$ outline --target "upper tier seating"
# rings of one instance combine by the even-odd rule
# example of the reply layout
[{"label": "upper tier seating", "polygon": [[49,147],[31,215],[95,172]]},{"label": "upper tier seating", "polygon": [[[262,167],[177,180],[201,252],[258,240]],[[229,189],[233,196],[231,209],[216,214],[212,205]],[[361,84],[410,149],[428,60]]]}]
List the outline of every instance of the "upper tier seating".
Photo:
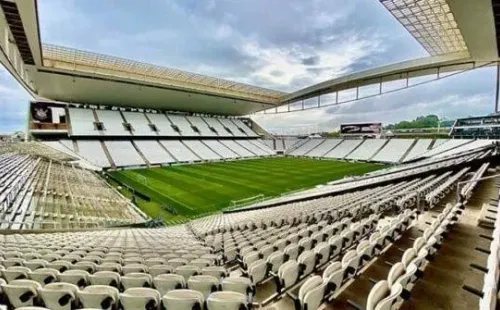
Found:
[{"label": "upper tier seating", "polygon": [[[69,114],[69,119],[71,126],[70,135],[75,136],[150,136],[175,137],[179,136],[190,137],[259,137],[256,133],[240,119],[234,119],[199,116],[192,116],[177,114],[135,112],[113,110],[109,110],[74,108],[68,108]],[[102,123],[102,128],[99,129],[96,123]]]},{"label": "upper tier seating", "polygon": [[181,136],[191,136],[191,137],[195,136],[199,137],[200,133],[195,131],[191,125],[188,121],[185,116],[181,115],[167,115],[172,124],[178,128]]},{"label": "upper tier seating", "polygon": [[224,118],[220,118],[217,120],[219,120],[223,127],[224,127],[235,137],[246,137],[247,135],[245,131],[234,124],[231,119]]},{"label": "upper tier seating", "polygon": [[205,120],[210,127],[214,129],[217,133],[218,136],[223,137],[231,137],[234,135],[227,130],[226,129],[217,118],[205,118]]},{"label": "upper tier seating", "polygon": [[157,132],[153,131],[149,124],[149,122],[144,113],[132,112],[122,112],[122,114],[125,118],[126,122],[130,124],[132,128],[132,134],[135,136],[158,136]]},{"label": "upper tier seating", "polygon": [[218,134],[210,129],[209,125],[204,121],[202,117],[196,116],[186,116],[186,119],[194,126],[198,129],[201,136],[212,137],[218,136]]},{"label": "upper tier seating", "polygon": [[94,122],[96,121],[94,117],[93,110],[87,109],[69,108],[69,118],[71,125],[71,135],[76,136],[99,135],[98,131],[94,128]]},{"label": "upper tier seating", "polygon": [[405,154],[415,141],[414,139],[391,139],[378,154],[371,158],[372,161],[388,162],[395,163],[399,162],[404,154]]},{"label": "upper tier seating", "polygon": [[252,137],[257,137],[258,135],[240,119],[232,119],[231,121],[240,129],[242,129],[247,136]]},{"label": "upper tier seating", "polygon": [[124,124],[125,122],[122,116],[120,111],[102,110],[95,110],[96,113],[99,120],[103,125],[105,129],[101,133],[106,136],[130,136],[131,133],[125,128]]},{"label": "upper tier seating", "polygon": [[151,123],[155,125],[158,131],[158,135],[161,136],[180,136],[179,132],[175,131],[172,126],[172,124],[165,114],[161,113],[145,113],[145,114],[151,122]]}]

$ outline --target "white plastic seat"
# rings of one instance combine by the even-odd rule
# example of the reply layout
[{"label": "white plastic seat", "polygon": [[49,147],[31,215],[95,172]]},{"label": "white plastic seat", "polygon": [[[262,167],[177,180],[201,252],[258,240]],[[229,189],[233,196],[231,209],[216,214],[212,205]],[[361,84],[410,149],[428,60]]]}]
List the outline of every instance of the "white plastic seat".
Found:
[{"label": "white plastic seat", "polygon": [[139,287],[151,287],[152,285],[152,277],[150,274],[142,273],[129,273],[121,277],[121,283],[123,287],[124,291],[130,288]]},{"label": "white plastic seat", "polygon": [[250,304],[255,294],[255,287],[252,282],[249,278],[241,277],[228,277],[223,280],[221,284],[222,291],[230,291],[237,292],[243,294],[247,296],[247,300]]},{"label": "white plastic seat", "polygon": [[176,268],[175,269],[175,273],[180,275],[184,276],[184,277],[186,281],[192,276],[201,274],[201,268],[200,268],[196,266],[188,265],[183,265],[185,266],[180,266]]},{"label": "white plastic seat", "polygon": [[325,294],[326,282],[324,282],[321,276],[315,276],[310,278],[300,287],[298,295],[298,300],[300,304],[300,309],[318,309],[322,302]]},{"label": "white plastic seat", "polygon": [[198,275],[194,276],[191,276],[187,282],[188,286],[189,289],[198,291],[202,293],[205,299],[211,294],[210,293],[217,291],[218,289],[219,280],[216,278],[212,276],[206,275]]},{"label": "white plastic seat", "polygon": [[126,290],[120,296],[120,300],[124,310],[144,310],[159,309],[161,301],[161,297],[160,292],[154,289],[148,288],[130,288]]},{"label": "white plastic seat", "polygon": [[345,271],[343,267],[341,262],[336,261],[329,265],[324,271],[322,276],[324,281],[326,282],[328,291],[329,293],[333,294],[340,288],[342,284],[344,279],[344,275]]},{"label": "white plastic seat", "polygon": [[179,290],[172,290],[165,294],[162,298],[163,303],[166,309],[185,310],[202,309],[204,304],[204,298],[202,293],[192,290],[183,289]]},{"label": "white plastic seat", "polygon": [[145,265],[144,264],[132,263],[133,264],[129,264],[122,267],[122,272],[125,276],[126,275],[130,273],[147,273],[148,271],[148,267]]},{"label": "white plastic seat", "polygon": [[1,284],[2,291],[6,296],[10,305],[15,308],[33,306],[35,302],[38,297],[38,289],[42,287],[38,282],[31,280],[22,279],[20,280],[13,280],[6,284],[5,283]]},{"label": "white plastic seat", "polygon": [[77,262],[77,263],[72,265],[71,269],[74,270],[82,270],[87,271],[87,272],[92,274],[93,273],[97,270],[97,264],[89,262]]},{"label": "white plastic seat", "polygon": [[240,293],[227,291],[223,291],[219,292],[214,292],[208,297],[206,302],[207,306],[207,310],[241,310],[248,309],[247,299],[246,296]]},{"label": "white plastic seat", "polygon": [[49,268],[57,270],[59,272],[63,272],[72,268],[72,264],[69,262],[62,260],[58,260],[50,262],[46,265],[46,268]]},{"label": "white plastic seat", "polygon": [[118,263],[103,263],[99,265],[98,264],[96,269],[99,273],[99,271],[109,271],[118,273],[122,273],[122,265]]},{"label": "white plastic seat", "polygon": [[29,268],[20,266],[13,266],[1,271],[4,279],[9,283],[14,280],[27,279],[28,279],[28,276],[31,271]]},{"label": "white plastic seat", "polygon": [[316,265],[316,256],[314,252],[312,251],[305,251],[298,257],[297,262],[299,263],[300,267],[300,274],[301,278],[302,276],[311,274],[314,270]]},{"label": "white plastic seat", "polygon": [[316,256],[317,261],[317,265],[322,265],[329,261],[330,249],[331,249],[330,245],[326,242],[322,242],[317,244],[313,250]]},{"label": "white plastic seat", "polygon": [[355,276],[358,270],[360,261],[360,257],[356,251],[357,250],[351,250],[347,252],[346,253],[342,259],[342,268],[344,269],[346,273],[344,278],[351,278]]},{"label": "white plastic seat", "polygon": [[168,292],[172,290],[181,289],[186,288],[186,282],[183,276],[176,274],[162,274],[157,276],[153,279],[154,287],[159,291],[162,296],[166,294]]},{"label": "white plastic seat", "polygon": [[84,308],[105,309],[103,310],[113,309],[117,304],[119,300],[119,292],[117,288],[109,286],[103,285],[91,285],[86,287],[82,290],[77,292],[78,297]]},{"label": "white plastic seat", "polygon": [[354,231],[348,228],[347,228],[341,232],[342,242],[342,247],[343,249],[348,248],[353,244],[354,238]]},{"label": "white plastic seat", "polygon": [[286,246],[284,250],[285,256],[287,261],[290,260],[296,260],[299,254],[299,247],[298,245],[293,243]]},{"label": "white plastic seat", "polygon": [[228,274],[226,268],[221,266],[210,266],[202,269],[202,274],[205,275],[209,275],[215,277],[219,280],[228,276]]},{"label": "white plastic seat", "polygon": [[64,282],[73,284],[81,288],[87,286],[89,283],[89,278],[90,274],[86,271],[80,270],[68,270],[58,275],[61,282]]},{"label": "white plastic seat", "polygon": [[98,285],[110,286],[118,288],[120,284],[120,276],[118,273],[110,271],[99,271],[89,276],[89,280],[90,282],[93,286]]},{"label": "white plastic seat", "polygon": [[197,258],[192,260],[189,262],[189,265],[198,266],[196,267],[202,268],[210,266],[212,264],[212,260],[208,259],[201,258]]},{"label": "white plastic seat", "polygon": [[38,290],[41,297],[44,303],[44,305],[48,307],[53,310],[69,310],[73,309],[76,305],[77,296],[76,295],[79,290],[77,286],[69,283],[58,282],[60,283],[51,283],[46,285]]},{"label": "white plastic seat", "polygon": [[281,251],[277,250],[279,251],[273,252],[273,253],[269,255],[266,262],[269,268],[269,271],[276,273],[281,265],[284,263],[285,259],[285,254]]},{"label": "white plastic seat", "polygon": [[281,266],[280,267],[277,274],[280,286],[279,285],[278,290],[284,289],[289,287],[295,284],[299,278],[300,266],[298,262],[293,260],[290,260],[285,263]]},{"label": "white plastic seat", "polygon": [[331,256],[329,257],[336,257],[342,252],[343,248],[343,240],[342,236],[338,235],[333,235],[333,236],[329,238],[328,243],[330,245],[331,251]]},{"label": "white plastic seat", "polygon": [[265,260],[259,259],[250,265],[247,270],[248,275],[254,284],[256,284],[264,280],[267,274],[267,264]]},{"label": "white plastic seat", "polygon": [[403,290],[402,286],[398,283],[390,287],[387,281],[383,280],[376,283],[369,293],[366,308],[366,310],[391,310],[393,305],[401,294]]},{"label": "white plastic seat", "polygon": [[55,269],[49,268],[41,268],[36,270],[29,273],[29,278],[35,281],[36,281],[42,285],[44,285],[58,281],[59,277],[59,271]]},{"label": "white plastic seat", "polygon": [[168,274],[173,272],[174,270],[171,266],[162,264],[158,265],[153,265],[148,267],[149,271],[149,273],[152,277],[156,277],[157,275],[164,274]]},{"label": "white plastic seat", "polygon": [[23,265],[33,271],[40,268],[45,268],[48,264],[48,262],[44,260],[40,259],[32,259],[34,260],[25,261]]}]

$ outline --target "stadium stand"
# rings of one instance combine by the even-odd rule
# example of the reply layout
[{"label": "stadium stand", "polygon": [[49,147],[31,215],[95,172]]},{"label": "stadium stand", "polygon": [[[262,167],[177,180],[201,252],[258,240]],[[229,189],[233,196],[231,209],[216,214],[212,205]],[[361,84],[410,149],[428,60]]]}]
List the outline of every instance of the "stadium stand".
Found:
[{"label": "stadium stand", "polygon": [[[245,147],[236,140],[219,140],[220,144],[221,143],[229,149],[233,151],[239,155],[241,157],[255,157],[258,155],[255,153],[251,152],[251,150]],[[250,148],[254,148],[251,145]]]},{"label": "stadium stand", "polygon": [[239,131],[243,131],[247,136],[252,137],[257,137],[258,135],[248,126],[240,119],[234,118],[230,120],[240,129],[242,129]]},{"label": "stadium stand", "polygon": [[330,151],[333,150],[336,146],[340,144],[342,140],[340,139],[326,139],[325,141],[305,154],[305,156],[312,157],[321,157]]},{"label": "stadium stand", "polygon": [[177,161],[178,162],[187,162],[198,161],[201,159],[181,142],[182,141],[176,140],[160,140],[160,142],[164,147]]},{"label": "stadium stand", "polygon": [[362,143],[362,140],[346,139],[344,139],[339,145],[329,152],[324,155],[325,158],[335,158],[342,159],[347,155],[350,153]]},{"label": "stadium stand", "polygon": [[171,122],[178,130],[181,136],[185,136],[192,137],[194,136],[199,137],[200,133],[194,130],[194,129],[188,121],[185,116],[179,115],[168,115],[167,117]]},{"label": "stadium stand", "polygon": [[231,137],[234,135],[228,131],[216,118],[207,117],[205,120],[209,127],[213,128],[216,132],[217,132],[218,136],[225,137]]},{"label": "stadium stand", "polygon": [[105,141],[104,143],[112,159],[116,166],[120,167],[125,166],[138,166],[146,164],[134,147],[130,141]]},{"label": "stadium stand", "polygon": [[192,126],[196,127],[198,131],[201,136],[210,137],[217,136],[217,133],[211,130],[207,123],[200,117],[196,116],[187,116],[186,119],[190,122]]},{"label": "stadium stand", "polygon": [[371,157],[372,161],[384,162],[395,163],[400,162],[404,154],[411,148],[415,141],[414,139],[391,139],[375,156]]},{"label": "stadium stand", "polygon": [[180,136],[179,132],[174,130],[170,121],[166,116],[165,114],[161,113],[145,113],[145,116],[150,120],[151,124],[154,124],[158,132],[158,135],[163,136]]},{"label": "stadium stand", "polygon": [[227,131],[231,133],[234,137],[245,137],[247,136],[246,132],[235,125],[235,123],[233,123],[231,119],[225,118],[218,118],[219,121],[226,130]]},{"label": "stadium stand", "polygon": [[213,150],[205,145],[205,144],[198,140],[186,140],[182,143],[188,148],[192,151],[202,159],[205,160],[217,160],[223,158],[218,154]]},{"label": "stadium stand", "polygon": [[403,161],[410,161],[416,158],[423,153],[427,151],[430,147],[434,140],[430,139],[418,139],[416,143],[406,156],[403,159]]},{"label": "stadium stand", "polygon": [[93,111],[89,109],[68,108],[70,121],[71,121],[71,132],[70,130],[72,136],[87,136],[98,135],[98,132],[96,131],[95,124],[96,121],[94,117]]},{"label": "stadium stand", "polygon": [[323,139],[311,139],[299,147],[290,152],[289,155],[296,156],[303,156],[312,150],[314,150],[317,146],[322,144],[325,140]]},{"label": "stadium stand", "polygon": [[135,136],[153,136],[151,137],[157,136],[157,133],[151,129],[150,124],[144,113],[130,112],[121,112],[126,122],[131,125],[132,133]]},{"label": "stadium stand", "polygon": [[205,145],[225,159],[232,159],[240,157],[234,152],[223,144],[221,143],[217,140],[204,140],[203,142]]},{"label": "stadium stand", "polygon": [[103,149],[100,141],[96,140],[79,140],[77,143],[79,149],[78,154],[90,162],[100,167],[110,167],[111,164],[106,155]]},{"label": "stadium stand", "polygon": [[131,134],[131,131],[127,130],[124,124],[125,122],[120,111],[104,110],[95,110],[98,121],[102,123],[105,129],[99,132],[106,136],[126,136]]},{"label": "stadium stand", "polygon": [[177,161],[161,146],[157,140],[137,140],[133,142],[136,143],[135,144],[148,161],[149,163],[154,164],[164,164],[173,163]]},{"label": "stadium stand", "polygon": [[361,144],[355,149],[345,157],[346,159],[357,160],[369,160],[379,152],[382,148],[388,141],[384,139],[365,139],[362,144]]}]

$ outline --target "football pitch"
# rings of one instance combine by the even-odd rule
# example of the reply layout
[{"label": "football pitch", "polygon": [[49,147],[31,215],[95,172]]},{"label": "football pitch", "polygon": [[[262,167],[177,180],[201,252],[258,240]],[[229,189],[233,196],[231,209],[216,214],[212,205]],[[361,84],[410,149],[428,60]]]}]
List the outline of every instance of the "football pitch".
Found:
[{"label": "football pitch", "polygon": [[165,221],[192,217],[202,214],[211,213],[229,207],[231,202],[257,196],[273,197],[288,192],[308,188],[350,175],[359,175],[383,168],[382,164],[344,162],[340,161],[285,157],[256,159],[175,166],[143,169],[115,171],[110,173],[114,178],[151,198],[149,202],[136,198],[136,202],[143,211],[153,218],[162,217]]}]

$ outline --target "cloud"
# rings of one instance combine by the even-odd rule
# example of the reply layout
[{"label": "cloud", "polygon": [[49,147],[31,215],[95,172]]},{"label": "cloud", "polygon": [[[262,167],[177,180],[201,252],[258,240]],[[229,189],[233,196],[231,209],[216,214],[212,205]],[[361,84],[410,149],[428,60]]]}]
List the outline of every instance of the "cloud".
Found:
[{"label": "cloud", "polygon": [[[206,0],[146,0],[137,5],[137,0],[104,1],[100,0],[46,0],[38,2],[42,41],[171,67],[286,91],[291,91],[352,72],[427,55],[423,49],[378,1],[368,0]],[[436,86],[424,86],[351,104],[300,113],[284,114],[277,116],[257,117],[266,127],[276,131],[282,128],[332,128],[342,121],[372,119],[390,121],[416,117],[418,113],[436,112],[452,115],[487,113],[487,108],[492,92],[491,72],[486,70],[463,79],[458,78],[449,83],[437,82]],[[28,96],[5,71],[0,77],[0,104],[9,114],[0,116],[0,131],[24,127]],[[305,103],[310,106],[316,104],[315,99]],[[331,101],[326,95],[322,100]]]},{"label": "cloud", "polygon": [[[386,124],[413,119],[420,115],[435,114],[442,118],[451,119],[461,117],[485,115],[493,112],[495,68],[483,68],[426,84],[384,95],[329,107],[301,112],[296,112],[271,115],[255,115],[251,117],[270,131],[281,134],[295,134],[322,131],[330,131],[339,128],[341,123],[378,121]],[[317,104],[317,99],[313,97],[305,107]]]}]

